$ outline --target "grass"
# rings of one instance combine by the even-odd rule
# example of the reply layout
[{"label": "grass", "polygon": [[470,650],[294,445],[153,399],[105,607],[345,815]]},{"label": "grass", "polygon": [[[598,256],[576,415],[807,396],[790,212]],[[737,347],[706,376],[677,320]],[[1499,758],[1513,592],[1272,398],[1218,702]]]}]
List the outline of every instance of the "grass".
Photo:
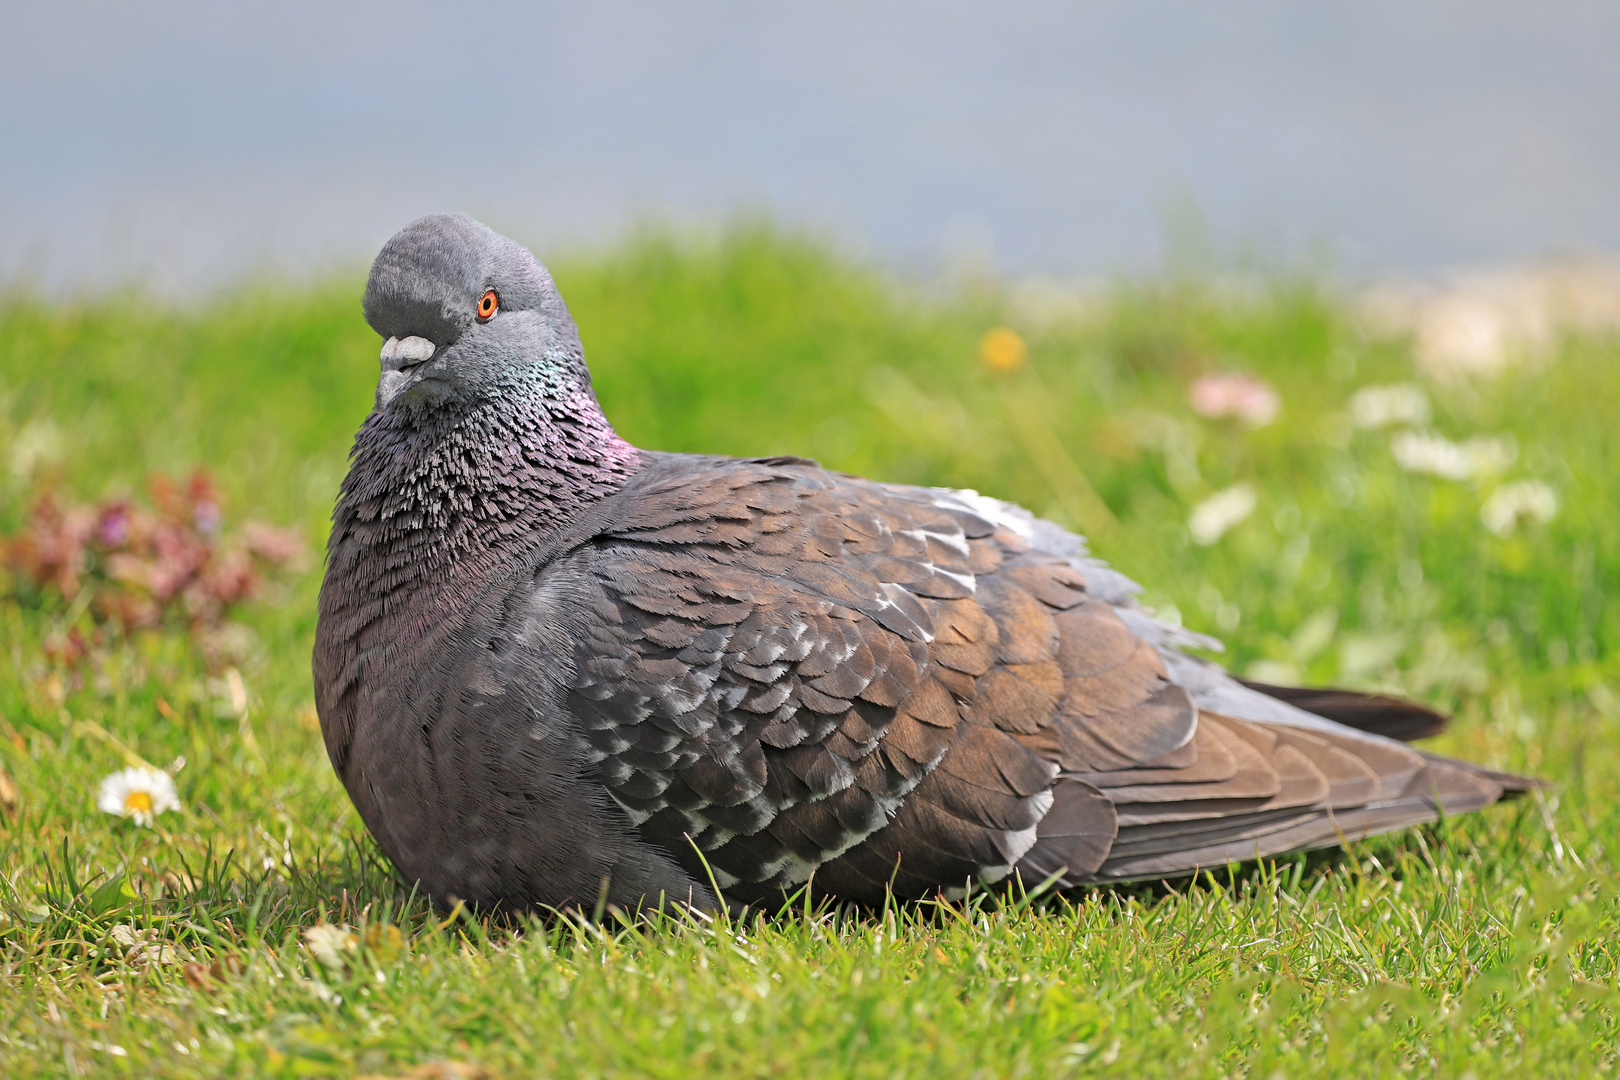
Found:
[{"label": "grass", "polygon": [[[1369,335],[1328,290],[1287,277],[1238,294],[1186,279],[1123,283],[1079,314],[1042,313],[990,284],[922,298],[815,245],[763,229],[742,229],[708,246],[653,237],[556,265],[610,417],[641,446],[742,454],[799,453],[885,480],[977,487],[1091,532],[1099,552],[1150,586],[1147,601],[1227,640],[1232,667],[1403,691],[1458,715],[1435,749],[1556,779],[1547,796],[1334,852],[1175,883],[1032,902],[1008,896],[865,913],[812,906],[736,920],[503,926],[427,910],[379,859],[331,772],[314,722],[308,669],[318,565],[235,617],[252,632],[231,670],[212,670],[183,627],[116,639],[70,668],[46,650],[84,611],[12,587],[0,601],[0,764],[19,796],[0,824],[0,1069],[5,1076],[399,1076],[436,1059],[477,1064],[494,1076],[1170,1076],[1604,1074],[1620,1061],[1616,854],[1620,847],[1620,508],[1615,499],[1620,343],[1568,339],[1550,364],[1483,383],[1427,386],[1440,433],[1511,435],[1518,453],[1506,477],[1542,479],[1559,494],[1557,517],[1498,538],[1478,516],[1493,484],[1441,480],[1399,470],[1386,432],[1353,429],[1344,408],[1357,387],[1414,379],[1408,344]],[[358,280],[308,290],[245,289],[181,314],[125,297],[49,305],[22,295],[0,299],[0,530],[14,531],[43,487],[90,499],[140,489],[150,473],[210,468],[225,495],[227,523],[253,517],[297,526],[318,549],[350,439],[370,401],[377,341],[358,316]],[[127,753],[173,763],[184,809],[145,828],[94,810],[94,787]],[[1256,371],[1283,395],[1278,422],[1253,430],[1193,417],[1185,389],[1200,371]],[[1257,486],[1258,510],[1213,546],[1190,543],[1189,507],[1239,480]],[[1005,322],[1030,343],[1026,367],[998,374],[977,358],[979,336]],[[315,956],[300,933],[321,921],[353,927],[352,946]]]}]

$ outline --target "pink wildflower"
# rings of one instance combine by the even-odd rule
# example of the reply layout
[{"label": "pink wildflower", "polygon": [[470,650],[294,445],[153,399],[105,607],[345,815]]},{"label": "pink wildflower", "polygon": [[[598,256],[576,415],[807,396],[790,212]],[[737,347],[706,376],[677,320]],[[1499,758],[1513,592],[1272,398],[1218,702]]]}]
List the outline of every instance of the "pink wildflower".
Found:
[{"label": "pink wildflower", "polygon": [[1280,396],[1268,383],[1254,375],[1243,373],[1225,373],[1200,376],[1189,386],[1189,401],[1195,413],[1208,418],[1235,418],[1253,427],[1264,426],[1276,418],[1281,406]]}]

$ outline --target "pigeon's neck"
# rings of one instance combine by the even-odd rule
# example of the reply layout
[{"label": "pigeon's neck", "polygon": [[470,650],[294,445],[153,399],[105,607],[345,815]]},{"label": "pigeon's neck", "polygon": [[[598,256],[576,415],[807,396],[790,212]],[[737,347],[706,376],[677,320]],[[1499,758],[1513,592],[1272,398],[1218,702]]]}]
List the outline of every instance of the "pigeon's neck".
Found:
[{"label": "pigeon's neck", "polygon": [[327,584],[342,581],[345,597],[323,597],[323,606],[398,597],[477,587],[536,549],[593,503],[620,489],[641,466],[641,453],[617,435],[587,387],[558,394],[533,392],[454,412],[425,416],[411,425],[392,424],[374,412],[358,434],[335,514]]}]

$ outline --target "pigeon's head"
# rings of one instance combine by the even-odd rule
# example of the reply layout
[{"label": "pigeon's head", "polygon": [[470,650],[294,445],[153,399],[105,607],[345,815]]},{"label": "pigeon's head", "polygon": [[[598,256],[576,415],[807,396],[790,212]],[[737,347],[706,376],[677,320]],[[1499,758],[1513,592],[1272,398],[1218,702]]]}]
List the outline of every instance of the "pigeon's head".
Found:
[{"label": "pigeon's head", "polygon": [[439,214],[413,221],[388,241],[373,263],[364,297],[364,318],[384,339],[375,409],[412,413],[458,404],[471,404],[527,391],[559,394],[590,385],[577,330],[547,270],[527,250],[464,214]]}]

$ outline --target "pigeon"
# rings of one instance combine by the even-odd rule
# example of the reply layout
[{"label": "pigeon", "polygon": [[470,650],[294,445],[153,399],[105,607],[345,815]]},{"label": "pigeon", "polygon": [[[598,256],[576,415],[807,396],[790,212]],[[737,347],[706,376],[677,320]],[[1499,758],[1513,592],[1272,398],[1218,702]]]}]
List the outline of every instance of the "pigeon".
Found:
[{"label": "pigeon", "polygon": [[417,219],[385,243],[368,276],[363,315],[384,341],[374,407],[359,429],[334,513],[312,662],[316,700],[328,756],[365,824],[401,874],[439,903],[509,910],[750,906],[804,894],[860,904],[961,895],[980,887],[1071,888],[1180,877],[1237,862],[1321,848],[1483,807],[1533,787],[1537,781],[1414,750],[1403,740],[1437,731],[1445,718],[1400,699],[1241,682],[1187,649],[1218,643],[1161,620],[1134,599],[1140,587],[1090,553],[1082,538],[1019,507],[975,492],[878,483],[792,456],[747,459],[639,450],[617,434],[595,398],[577,329],[549,273],[526,249],[463,214]]}]

